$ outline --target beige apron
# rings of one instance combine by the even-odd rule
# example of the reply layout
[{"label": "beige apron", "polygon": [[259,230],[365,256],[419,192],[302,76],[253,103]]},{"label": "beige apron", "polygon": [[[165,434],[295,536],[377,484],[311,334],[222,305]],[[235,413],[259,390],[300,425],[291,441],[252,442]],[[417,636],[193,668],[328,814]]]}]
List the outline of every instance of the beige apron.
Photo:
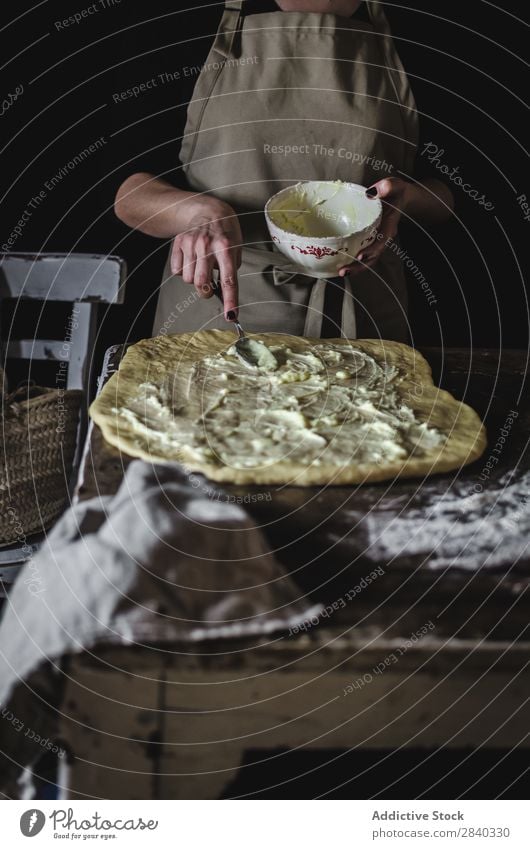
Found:
[{"label": "beige apron", "polygon": [[[327,280],[305,275],[280,254],[271,242],[262,210],[271,195],[296,181],[320,179],[351,181],[367,185],[399,171],[411,175],[417,140],[417,114],[409,84],[389,32],[388,23],[379,2],[367,2],[371,23],[325,14],[280,11],[247,15],[245,0],[228,0],[212,49],[198,78],[191,101],[180,156],[190,189],[216,196],[230,204],[238,214],[243,234],[242,262],[238,275],[240,291],[240,320],[244,328],[254,332],[271,331],[320,337]],[[376,337],[407,341],[406,286],[401,262],[395,251],[387,250],[374,268],[343,282],[341,333],[349,338]],[[172,274],[167,259],[154,324],[154,334],[227,327],[218,299],[198,299],[193,287]]]}]

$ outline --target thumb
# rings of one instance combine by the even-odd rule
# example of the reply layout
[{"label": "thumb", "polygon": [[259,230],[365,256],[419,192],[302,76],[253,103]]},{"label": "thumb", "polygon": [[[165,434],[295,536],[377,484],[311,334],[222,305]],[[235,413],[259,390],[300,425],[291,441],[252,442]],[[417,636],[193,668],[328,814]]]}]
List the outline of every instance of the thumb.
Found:
[{"label": "thumb", "polygon": [[374,197],[384,198],[389,196],[392,194],[394,187],[391,179],[385,178],[376,182],[366,190],[366,196],[370,198],[376,198]]}]

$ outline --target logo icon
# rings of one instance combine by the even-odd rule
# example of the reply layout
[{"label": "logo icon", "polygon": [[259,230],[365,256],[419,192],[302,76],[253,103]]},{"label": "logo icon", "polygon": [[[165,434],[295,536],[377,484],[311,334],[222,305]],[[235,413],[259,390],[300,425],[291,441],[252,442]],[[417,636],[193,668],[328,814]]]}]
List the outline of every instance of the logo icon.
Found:
[{"label": "logo icon", "polygon": [[41,810],[35,809],[30,809],[23,814],[20,819],[20,828],[23,835],[27,837],[33,837],[40,833],[44,826],[46,819],[45,815]]}]

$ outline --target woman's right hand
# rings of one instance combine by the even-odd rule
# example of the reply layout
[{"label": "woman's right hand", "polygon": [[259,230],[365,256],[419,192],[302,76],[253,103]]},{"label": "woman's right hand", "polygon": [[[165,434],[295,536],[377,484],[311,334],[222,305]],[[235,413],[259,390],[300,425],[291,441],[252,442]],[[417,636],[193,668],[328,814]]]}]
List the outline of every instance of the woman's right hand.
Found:
[{"label": "woman's right hand", "polygon": [[219,281],[223,295],[225,318],[229,321],[237,320],[238,300],[238,289],[237,270],[241,263],[242,233],[236,213],[229,205],[213,197],[202,195],[193,199],[193,205],[186,230],[175,237],[171,254],[171,270],[173,274],[181,276],[185,282],[194,285],[199,297],[210,298],[214,293],[212,284],[214,268],[219,270]]}]

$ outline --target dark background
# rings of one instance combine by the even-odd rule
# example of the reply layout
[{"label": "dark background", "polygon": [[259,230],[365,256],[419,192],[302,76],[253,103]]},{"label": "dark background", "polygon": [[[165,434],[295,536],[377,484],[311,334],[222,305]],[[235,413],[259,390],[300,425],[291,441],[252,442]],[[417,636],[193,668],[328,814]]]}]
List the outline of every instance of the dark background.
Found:
[{"label": "dark background", "polygon": [[[177,165],[178,136],[181,132],[190,87],[177,82],[160,86],[134,99],[115,102],[113,95],[162,73],[202,64],[219,14],[190,0],[180,6],[167,0],[96,2],[99,10],[78,24],[59,30],[55,23],[91,5],[89,1],[49,2],[3,4],[0,101],[22,85],[23,93],[0,118],[2,155],[0,173],[0,244],[4,243],[34,195],[76,154],[103,136],[103,147],[62,179],[32,214],[13,251],[77,251],[120,254],[128,260],[129,276],[125,306],[102,309],[96,367],[106,346],[149,335],[167,244],[129,231],[113,216],[112,203],[118,184],[129,174],[146,167],[161,174]],[[528,4],[507,1],[499,8],[485,0],[390,2],[385,4],[398,49],[410,78],[422,119],[421,138],[445,150],[442,159],[495,204],[489,213],[455,187],[456,217],[428,236],[411,227],[402,231],[404,245],[424,274],[437,298],[436,310],[429,306],[414,280],[410,279],[411,311],[415,345],[527,347],[529,316],[523,281],[530,230],[516,197],[527,192],[527,110],[523,102],[529,87],[525,61],[529,29],[520,19]],[[331,756],[297,752],[297,760],[282,758],[282,777],[251,768],[230,793],[267,796],[267,787],[282,779],[288,782],[286,794],[307,798],[330,791],[359,772],[361,776],[333,795],[354,798],[375,795],[385,786],[387,797],[414,798],[433,785],[436,798],[527,794],[527,754],[477,753],[457,770],[461,752],[425,762],[425,754],[408,752],[377,763],[380,755],[358,752],[326,765]],[[19,335],[29,336],[39,323],[54,321],[59,339],[58,319],[26,304],[16,312]],[[9,324],[11,313],[4,308],[3,324]],[[430,173],[424,158],[419,162],[424,174]]]},{"label": "dark background", "polygon": [[[125,306],[102,310],[99,347],[149,335],[167,244],[129,231],[113,216],[112,203],[117,186],[124,177],[147,166],[161,174],[177,164],[178,140],[191,87],[175,81],[119,103],[112,95],[159,74],[203,63],[219,13],[216,6],[190,2],[188,11],[166,0],[135,4],[130,0],[95,0],[99,10],[77,24],[59,29],[56,22],[88,7],[90,3],[43,2],[32,11],[24,3],[4,7],[2,100],[22,84],[24,91],[2,117],[2,191],[0,244],[4,243],[32,197],[76,154],[102,136],[105,141],[101,148],[65,176],[32,214],[13,251],[78,251],[121,254],[127,261],[130,272]],[[456,217],[429,235],[403,227],[403,243],[427,279],[438,303],[430,307],[414,279],[410,281],[414,344],[430,345],[527,347],[528,307],[522,279],[530,230],[516,197],[525,191],[527,170],[525,119],[527,25],[520,20],[525,4],[507,1],[502,9],[485,0],[446,3],[411,0],[385,4],[399,51],[411,81],[422,118],[421,144],[431,141],[444,150],[443,159],[495,205],[489,213],[455,186]],[[420,162],[424,174],[438,175],[424,158]],[[33,313],[27,307],[17,320],[30,322]]]}]

